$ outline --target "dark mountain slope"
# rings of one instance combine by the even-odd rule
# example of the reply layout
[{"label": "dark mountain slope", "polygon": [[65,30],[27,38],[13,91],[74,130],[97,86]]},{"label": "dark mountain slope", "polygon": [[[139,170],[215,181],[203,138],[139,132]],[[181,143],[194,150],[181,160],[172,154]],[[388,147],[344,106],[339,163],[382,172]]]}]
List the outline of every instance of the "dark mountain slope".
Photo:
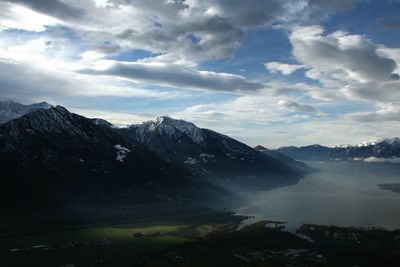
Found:
[{"label": "dark mountain slope", "polygon": [[95,196],[111,194],[143,186],[149,183],[173,183],[179,180],[184,180],[183,173],[161,159],[142,145],[132,140],[128,141],[120,136],[115,130],[108,126],[69,112],[61,106],[37,110],[0,126],[0,168],[2,172],[2,198],[17,200],[21,200],[22,202],[40,200],[44,202],[55,201],[84,196]]},{"label": "dark mountain slope", "polygon": [[292,146],[279,148],[277,151],[291,158],[298,160],[329,160],[329,154],[332,150],[332,148],[315,144],[313,145],[298,147]]},{"label": "dark mountain slope", "polygon": [[298,161],[295,160],[275,150],[271,150],[264,147],[260,145],[257,146],[253,148],[265,154],[282,162],[290,168],[294,169],[302,173],[306,174],[314,171],[316,170],[310,167],[306,164],[302,162]]},{"label": "dark mountain slope", "polygon": [[298,178],[301,174],[296,170],[291,168],[282,163],[279,159],[275,159],[229,137],[207,129],[202,129],[189,122],[181,120],[176,120],[169,117],[158,117],[154,121],[150,121],[137,125],[133,125],[125,129],[121,129],[122,134],[131,140],[135,140],[141,143],[158,155],[170,162],[183,168],[187,168],[191,170],[193,174],[216,178],[226,177],[247,176],[253,176],[272,177],[284,179],[291,178]]}]

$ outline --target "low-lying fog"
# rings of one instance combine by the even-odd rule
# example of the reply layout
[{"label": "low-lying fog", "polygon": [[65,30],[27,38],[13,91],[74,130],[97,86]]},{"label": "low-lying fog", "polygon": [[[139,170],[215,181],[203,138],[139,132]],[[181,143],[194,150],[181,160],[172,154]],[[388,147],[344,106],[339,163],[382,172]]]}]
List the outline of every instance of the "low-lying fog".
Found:
[{"label": "low-lying fog", "polygon": [[372,164],[349,162],[306,162],[311,166],[317,168],[322,171],[311,174],[300,180],[297,184],[268,190],[246,190],[242,188],[233,192],[237,197],[236,201],[220,201],[221,205],[242,215],[255,216],[249,222],[261,220],[261,219],[287,221],[287,228],[293,230],[302,223],[331,224],[345,226],[363,226],[368,227],[372,226],[390,228],[388,229],[400,228],[400,194],[379,188],[376,184],[393,183],[400,183],[400,165]]}]

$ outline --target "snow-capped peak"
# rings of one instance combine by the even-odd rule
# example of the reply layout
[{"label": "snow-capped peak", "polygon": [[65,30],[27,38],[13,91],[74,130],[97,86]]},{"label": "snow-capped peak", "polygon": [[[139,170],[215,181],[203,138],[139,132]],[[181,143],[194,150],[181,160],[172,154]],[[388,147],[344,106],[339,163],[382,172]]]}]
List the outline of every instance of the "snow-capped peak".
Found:
[{"label": "snow-capped peak", "polygon": [[108,127],[113,128],[118,128],[118,127],[107,121],[103,119],[97,118],[96,118],[92,119],[92,120],[95,125]]},{"label": "snow-capped peak", "polygon": [[365,147],[375,145],[379,143],[381,141],[374,139],[372,139],[368,141],[364,141],[358,144],[357,143],[357,147]]},{"label": "snow-capped peak", "polygon": [[0,101],[0,123],[4,123],[9,121],[20,117],[36,110],[43,109],[48,109],[52,107],[54,107],[46,102],[36,103],[28,105],[21,104],[13,101],[11,100],[7,100],[5,101]]},{"label": "snow-capped peak", "polygon": [[349,148],[353,146],[349,144],[348,144],[341,144],[334,147],[335,148]]},{"label": "snow-capped peak", "polygon": [[172,136],[178,132],[181,132],[187,135],[193,142],[197,143],[201,143],[204,139],[204,135],[203,130],[192,123],[182,120],[174,119],[170,117],[166,116],[158,116],[154,120],[145,122],[141,125],[146,128],[147,131],[158,131],[159,134],[164,134],[168,136]]}]

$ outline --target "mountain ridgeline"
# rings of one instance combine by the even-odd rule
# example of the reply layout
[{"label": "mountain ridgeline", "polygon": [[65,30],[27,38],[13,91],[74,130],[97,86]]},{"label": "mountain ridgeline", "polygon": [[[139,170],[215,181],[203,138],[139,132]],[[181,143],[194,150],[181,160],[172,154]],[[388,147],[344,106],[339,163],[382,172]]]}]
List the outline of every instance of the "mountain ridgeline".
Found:
[{"label": "mountain ridgeline", "polygon": [[304,172],[278,157],[265,154],[229,137],[210,130],[198,128],[192,123],[167,117],[160,117],[155,120],[124,128],[118,128],[103,120],[86,118],[72,113],[60,106],[52,106],[46,103],[27,106],[9,101],[1,105],[0,144],[0,163],[2,182],[1,193],[2,203],[29,204],[33,206],[61,206],[68,202],[83,199],[91,201],[121,199],[140,201],[149,201],[175,198],[186,199],[200,195],[218,192],[223,189],[215,188],[212,181],[216,179],[257,176],[262,179],[281,184],[297,182]]},{"label": "mountain ridgeline", "polygon": [[334,147],[329,147],[318,145],[314,145],[299,147],[287,147],[279,148],[277,151],[289,157],[300,160],[329,160],[352,161],[377,162],[378,163],[400,163],[400,138],[389,138],[391,139],[373,140],[367,142],[363,142],[357,145],[341,145]]},{"label": "mountain ridgeline", "polygon": [[219,178],[237,176],[248,176],[252,175],[273,178],[273,176],[296,176],[297,171],[278,159],[262,153],[248,146],[225,135],[215,132],[211,130],[198,128],[192,123],[181,120],[176,120],[169,117],[159,117],[152,121],[145,122],[139,125],[133,125],[120,131],[128,140],[136,140],[165,160],[184,169],[188,169],[194,175],[199,177],[203,176],[215,178]]}]

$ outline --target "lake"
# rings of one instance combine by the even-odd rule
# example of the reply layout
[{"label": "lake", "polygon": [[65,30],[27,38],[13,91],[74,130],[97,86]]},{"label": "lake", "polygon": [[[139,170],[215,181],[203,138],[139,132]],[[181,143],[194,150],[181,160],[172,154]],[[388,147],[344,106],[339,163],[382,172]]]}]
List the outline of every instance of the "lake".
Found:
[{"label": "lake", "polygon": [[268,220],[287,221],[287,230],[293,230],[303,223],[308,223],[344,226],[383,227],[391,229],[400,228],[400,194],[378,188],[377,184],[388,183],[400,183],[400,165],[373,164],[350,162],[306,162],[311,166],[317,168],[321,171],[307,176],[294,185],[269,190],[243,191],[237,193],[239,200],[232,203],[231,209],[241,215],[254,216],[248,223],[264,219]]}]

